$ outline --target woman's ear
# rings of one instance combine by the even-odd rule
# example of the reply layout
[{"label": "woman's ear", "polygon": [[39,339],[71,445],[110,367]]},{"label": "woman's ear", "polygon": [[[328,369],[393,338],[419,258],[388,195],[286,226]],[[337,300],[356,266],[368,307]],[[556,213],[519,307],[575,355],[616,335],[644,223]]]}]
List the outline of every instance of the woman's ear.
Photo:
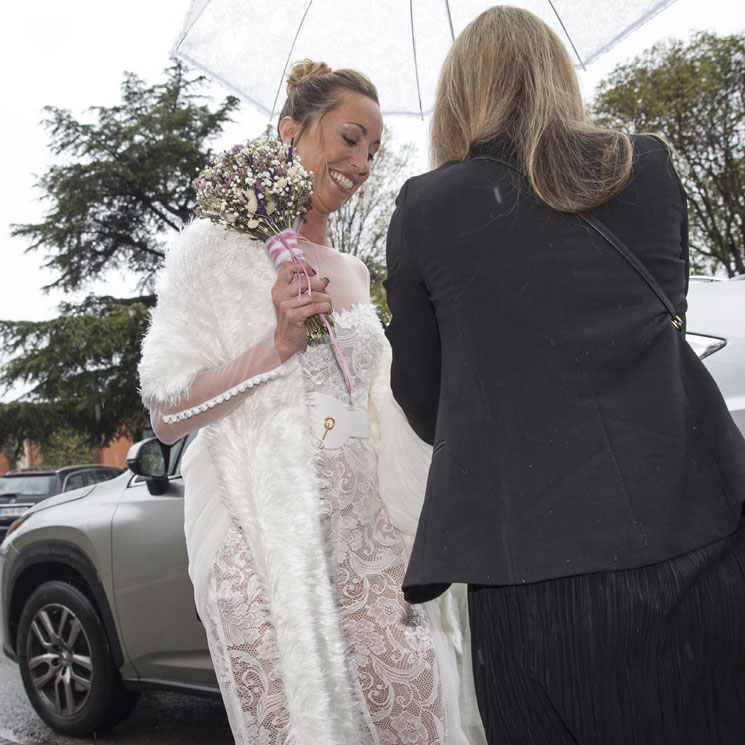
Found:
[{"label": "woman's ear", "polygon": [[279,123],[279,131],[281,139],[283,143],[289,145],[292,139],[296,136],[298,128],[298,124],[291,116],[284,116]]}]

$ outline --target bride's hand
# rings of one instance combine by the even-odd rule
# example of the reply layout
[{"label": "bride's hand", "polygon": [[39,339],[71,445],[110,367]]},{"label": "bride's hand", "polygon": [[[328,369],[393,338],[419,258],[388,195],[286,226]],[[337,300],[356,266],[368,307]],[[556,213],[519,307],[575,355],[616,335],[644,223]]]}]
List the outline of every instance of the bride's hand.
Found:
[{"label": "bride's hand", "polygon": [[[272,289],[272,296],[277,322],[274,337],[275,347],[282,362],[305,348],[307,342],[305,321],[308,317],[322,313],[330,313],[332,309],[330,297],[325,293],[329,279],[317,277],[311,266],[305,262],[301,261],[310,279],[311,294],[308,293],[308,280],[303,273],[297,278],[294,264],[290,261],[280,269],[277,279]],[[298,281],[301,288],[300,300],[298,302]]]}]

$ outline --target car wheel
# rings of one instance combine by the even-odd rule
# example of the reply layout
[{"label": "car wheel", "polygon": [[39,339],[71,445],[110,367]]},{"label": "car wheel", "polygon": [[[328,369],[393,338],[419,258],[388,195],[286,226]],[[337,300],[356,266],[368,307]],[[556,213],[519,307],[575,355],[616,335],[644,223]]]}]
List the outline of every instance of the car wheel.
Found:
[{"label": "car wheel", "polygon": [[89,599],[76,587],[64,581],[49,581],[39,586],[28,598],[20,617],[17,641],[17,657],[24,686],[28,697],[39,716],[55,731],[68,735],[83,736],[111,727],[127,715],[136,702],[138,694],[126,691],[112,659],[108,642],[100,617]]}]

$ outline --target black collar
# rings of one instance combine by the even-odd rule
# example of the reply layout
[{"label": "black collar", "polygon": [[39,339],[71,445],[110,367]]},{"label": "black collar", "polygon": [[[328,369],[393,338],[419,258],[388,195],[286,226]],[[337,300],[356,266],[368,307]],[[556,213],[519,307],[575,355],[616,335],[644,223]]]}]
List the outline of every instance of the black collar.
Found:
[{"label": "black collar", "polygon": [[475,144],[471,149],[470,157],[489,156],[496,157],[509,163],[517,165],[518,161],[516,149],[512,141],[505,137],[500,137],[490,141]]}]

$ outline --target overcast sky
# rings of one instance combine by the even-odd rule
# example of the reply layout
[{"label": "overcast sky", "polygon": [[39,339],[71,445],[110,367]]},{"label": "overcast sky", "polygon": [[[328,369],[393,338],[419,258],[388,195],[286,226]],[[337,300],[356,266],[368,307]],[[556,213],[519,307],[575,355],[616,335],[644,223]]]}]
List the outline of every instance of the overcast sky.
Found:
[{"label": "overcast sky", "polygon": [[[0,180],[0,237],[2,248],[2,291],[0,295],[0,319],[39,320],[52,317],[63,295],[56,293],[44,294],[40,287],[54,280],[54,275],[42,269],[43,257],[40,253],[24,254],[25,241],[9,238],[9,224],[38,221],[45,209],[33,187],[36,174],[42,174],[50,161],[46,148],[49,136],[39,124],[45,104],[69,109],[78,116],[89,106],[118,103],[123,70],[132,71],[151,83],[160,80],[161,71],[168,65],[170,51],[188,9],[189,0],[29,0],[4,3],[0,56],[3,95],[0,99],[2,124],[3,176]],[[600,80],[617,64],[624,62],[666,37],[687,38],[693,30],[708,29],[723,34],[745,30],[745,3],[741,0],[679,0],[579,75],[587,98]],[[244,108],[237,124],[229,130],[224,144],[261,133],[266,119]],[[427,125],[416,121],[390,118],[389,123],[399,139],[424,142]],[[89,289],[123,296],[134,293],[134,282],[129,277],[109,276]],[[224,93],[214,85],[215,96]]]}]

